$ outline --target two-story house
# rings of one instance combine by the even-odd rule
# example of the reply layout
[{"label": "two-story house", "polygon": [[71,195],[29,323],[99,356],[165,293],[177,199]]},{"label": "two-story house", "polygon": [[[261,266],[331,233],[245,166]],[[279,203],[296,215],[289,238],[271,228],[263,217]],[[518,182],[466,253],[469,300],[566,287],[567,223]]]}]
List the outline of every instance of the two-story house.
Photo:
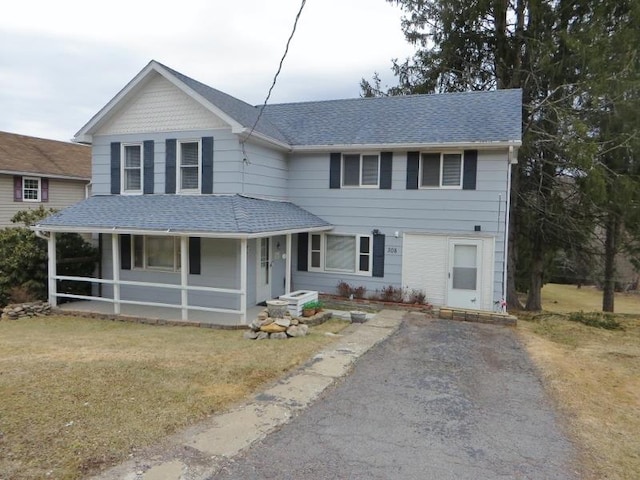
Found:
[{"label": "two-story house", "polygon": [[0,227],[15,226],[10,220],[18,211],[35,208],[42,205],[48,208],[62,209],[78,202],[88,196],[91,173],[91,149],[87,146],[0,131]]},{"label": "two-story house", "polygon": [[55,234],[59,232],[99,233],[101,256],[100,277],[92,280],[101,292],[86,299],[111,303],[116,314],[129,304],[169,308],[182,320],[206,311],[215,322],[245,323],[247,309],[296,288],[333,293],[340,280],[373,291],[389,285],[424,291],[429,303],[489,310],[503,297],[511,165],[521,142],[521,92],[516,90],[305,102],[255,107],[152,61],[76,134],[75,141],[92,144],[92,196],[33,227],[50,238],[50,303],[63,295],[56,293]]}]

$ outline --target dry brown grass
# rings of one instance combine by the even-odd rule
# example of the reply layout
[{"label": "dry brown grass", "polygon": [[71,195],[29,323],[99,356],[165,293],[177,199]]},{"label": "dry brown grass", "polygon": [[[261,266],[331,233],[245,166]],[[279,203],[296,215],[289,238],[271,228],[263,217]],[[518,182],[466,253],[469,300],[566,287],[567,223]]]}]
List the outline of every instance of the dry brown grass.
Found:
[{"label": "dry brown grass", "polygon": [[182,327],[155,326],[65,317],[50,317],[37,319],[0,322],[0,479],[74,479],[123,459],[133,450],[157,441],[180,428],[226,408],[305,361],[322,346],[332,341],[324,332],[336,332],[344,328],[346,322],[332,321],[311,329],[310,336],[286,341],[250,341],[242,339],[242,332]]},{"label": "dry brown grass", "polygon": [[540,315],[520,315],[519,332],[534,360],[540,368],[547,384],[559,407],[566,415],[571,433],[582,448],[585,477],[615,479],[640,479],[640,298],[634,295],[619,295],[615,304],[630,315],[617,315],[616,319],[622,324],[624,330],[605,330],[570,321],[562,312],[595,310],[601,299],[601,293],[594,290],[560,285],[547,285],[543,290],[543,304],[548,311]]}]

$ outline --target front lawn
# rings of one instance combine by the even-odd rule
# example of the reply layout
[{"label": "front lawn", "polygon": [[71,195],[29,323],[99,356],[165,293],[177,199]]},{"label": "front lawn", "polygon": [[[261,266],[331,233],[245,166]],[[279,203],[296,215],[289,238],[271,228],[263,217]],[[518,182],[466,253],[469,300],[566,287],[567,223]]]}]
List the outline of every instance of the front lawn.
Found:
[{"label": "front lawn", "polygon": [[35,319],[0,322],[0,479],[76,479],[127,458],[128,454],[208,415],[221,411],[310,358],[315,351],[333,340],[323,333],[340,331],[347,323],[333,320],[312,329],[307,337],[285,340],[251,341],[242,339],[242,332],[188,327],[160,326],[67,317],[44,317]]}]

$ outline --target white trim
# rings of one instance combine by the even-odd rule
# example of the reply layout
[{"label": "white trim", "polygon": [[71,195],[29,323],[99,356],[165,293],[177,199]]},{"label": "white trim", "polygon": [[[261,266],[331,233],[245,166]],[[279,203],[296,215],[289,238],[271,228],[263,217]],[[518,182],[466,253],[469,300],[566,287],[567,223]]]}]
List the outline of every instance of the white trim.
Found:
[{"label": "white trim", "polygon": [[[202,173],[202,138],[196,139],[178,139],[176,142],[176,194],[197,194],[201,193]],[[197,143],[198,147],[198,156],[197,175],[198,187],[195,189],[182,189],[181,185],[182,175],[182,157],[181,144]],[[189,165],[184,168],[196,168],[195,166]]]},{"label": "white trim", "polygon": [[47,232],[82,233],[127,234],[131,235],[174,236],[178,237],[183,235],[196,237],[209,238],[250,239],[257,238],[311,232],[321,232],[333,230],[333,226],[314,227],[284,230],[269,232],[247,233],[211,232],[201,231],[157,230],[144,230],[131,228],[85,227],[57,226],[41,226],[37,224],[28,228],[34,231]]},{"label": "white trim", "polygon": [[[144,183],[144,150],[142,142],[130,142],[126,143],[122,143],[120,155],[121,155],[120,168],[120,178],[121,182],[120,191],[122,195],[140,195],[143,193]],[[126,147],[139,147],[140,151],[140,164],[139,168],[140,174],[140,188],[137,190],[127,190],[125,187],[126,182],[125,177],[126,169]],[[129,168],[129,170],[136,170],[133,168]]]},{"label": "white trim", "polygon": [[286,234],[286,250],[285,285],[285,294],[288,295],[291,291],[291,278],[292,260],[291,256],[292,248],[292,238],[291,234]]},{"label": "white trim", "polygon": [[9,170],[0,170],[0,174],[3,174],[15,176],[38,176],[51,179],[56,179],[78,181],[90,182],[91,179],[88,177],[84,177],[68,176],[56,174],[52,174],[45,172],[32,172]]},{"label": "white trim", "polygon": [[247,324],[247,264],[248,266],[247,257],[247,239],[241,239],[240,244],[240,310],[241,324]]},{"label": "white trim", "polygon": [[[23,176],[21,179],[21,192],[22,202],[33,203],[42,203],[42,177],[35,177]],[[26,198],[25,193],[25,181],[32,180],[37,181],[37,189],[31,188],[27,189],[30,191],[37,190],[37,199],[32,199]]]},{"label": "white trim", "polygon": [[504,245],[503,246],[504,251],[503,264],[503,271],[502,300],[506,301],[507,297],[508,266],[509,236],[510,213],[511,199],[512,165],[510,161],[507,164],[508,173],[507,178],[507,182],[505,216]]},{"label": "white trim", "polygon": [[[181,260],[180,264],[181,290],[181,314],[182,320],[188,320],[188,285],[189,263],[188,238],[189,237],[183,236],[180,239],[180,252]],[[175,240],[174,242],[174,253],[175,251]]]},{"label": "white trim", "polygon": [[48,241],[48,301],[53,308],[57,305],[57,289],[56,276],[57,272],[56,270],[57,266],[56,251],[56,236],[54,232],[51,232]]},{"label": "white trim", "polygon": [[111,235],[112,243],[112,264],[113,292],[114,314],[119,315],[120,313],[120,271],[121,267],[120,256],[120,235],[118,234]]},{"label": "white trim", "polygon": [[484,142],[465,142],[421,143],[392,143],[370,144],[343,144],[321,145],[291,145],[291,153],[307,153],[334,152],[338,151],[343,152],[353,152],[369,150],[389,151],[402,151],[425,150],[436,149],[440,150],[449,149],[462,149],[493,150],[499,148],[518,147],[522,145],[522,142],[518,140],[510,140],[506,141]]}]

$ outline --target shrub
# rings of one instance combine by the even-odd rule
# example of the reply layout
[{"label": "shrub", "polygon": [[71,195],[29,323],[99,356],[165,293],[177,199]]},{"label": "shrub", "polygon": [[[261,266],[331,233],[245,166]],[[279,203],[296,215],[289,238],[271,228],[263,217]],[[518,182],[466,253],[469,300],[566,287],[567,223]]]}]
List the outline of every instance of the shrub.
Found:
[{"label": "shrub", "polygon": [[337,285],[336,289],[339,296],[349,298],[352,293],[352,287],[347,283],[343,281],[340,281]]},{"label": "shrub", "polygon": [[380,295],[380,299],[383,301],[390,302],[402,303],[404,298],[404,293],[402,287],[394,287],[393,285],[389,285],[382,288]]},{"label": "shrub", "polygon": [[366,287],[362,286],[360,286],[352,288],[352,293],[355,299],[364,299],[367,291]]},{"label": "shrub", "polygon": [[609,313],[595,312],[588,312],[586,313],[581,311],[579,312],[574,312],[569,314],[569,320],[583,324],[587,326],[610,330],[623,329],[623,327],[615,318],[615,316]]},{"label": "shrub", "polygon": [[408,296],[408,303],[413,304],[424,304],[426,300],[426,295],[423,291],[416,289],[412,289]]}]

